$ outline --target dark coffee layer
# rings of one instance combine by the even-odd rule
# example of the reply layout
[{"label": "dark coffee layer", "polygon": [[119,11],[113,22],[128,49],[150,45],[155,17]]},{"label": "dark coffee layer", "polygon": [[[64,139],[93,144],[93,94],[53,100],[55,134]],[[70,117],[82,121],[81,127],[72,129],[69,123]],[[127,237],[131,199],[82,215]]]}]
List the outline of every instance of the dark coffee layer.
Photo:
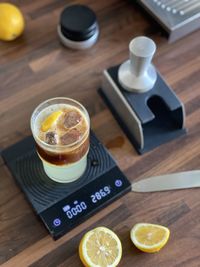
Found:
[{"label": "dark coffee layer", "polygon": [[78,147],[71,151],[67,151],[66,153],[56,153],[45,150],[42,148],[37,144],[36,143],[37,151],[41,158],[50,163],[56,165],[64,165],[76,162],[78,161],[85,155],[89,148],[89,135],[84,142]]}]

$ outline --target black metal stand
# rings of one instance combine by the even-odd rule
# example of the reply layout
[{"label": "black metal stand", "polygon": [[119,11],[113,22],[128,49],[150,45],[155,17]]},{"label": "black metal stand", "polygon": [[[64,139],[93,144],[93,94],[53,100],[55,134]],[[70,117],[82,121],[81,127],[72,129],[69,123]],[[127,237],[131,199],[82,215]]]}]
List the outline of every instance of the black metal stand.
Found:
[{"label": "black metal stand", "polygon": [[186,133],[184,126],[185,116],[184,106],[169,86],[165,82],[160,74],[157,72],[157,81],[152,89],[144,93],[135,93],[124,90],[118,81],[118,72],[119,66],[116,66],[104,71],[104,75],[103,84],[100,92],[106,102],[121,126],[126,133],[128,137],[135,147],[139,154],[142,154],[158,146],[182,135]]}]

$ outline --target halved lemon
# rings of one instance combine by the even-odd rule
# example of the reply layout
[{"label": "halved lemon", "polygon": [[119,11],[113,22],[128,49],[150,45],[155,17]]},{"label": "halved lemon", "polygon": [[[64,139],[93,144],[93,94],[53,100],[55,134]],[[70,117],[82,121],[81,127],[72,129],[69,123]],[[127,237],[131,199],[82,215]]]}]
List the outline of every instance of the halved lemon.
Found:
[{"label": "halved lemon", "polygon": [[41,130],[44,132],[48,131],[54,123],[55,123],[62,113],[62,112],[63,111],[59,110],[57,111],[56,111],[52,113],[47,117],[45,119],[42,123],[41,126]]},{"label": "halved lemon", "polygon": [[115,267],[119,264],[122,254],[122,247],[121,242],[117,235],[112,231],[105,227],[98,227],[86,233],[83,237],[80,243],[79,248],[79,255],[82,262],[86,267]]},{"label": "halved lemon", "polygon": [[158,252],[160,249],[164,247],[167,242],[169,238],[170,232],[168,228],[160,225],[144,223],[138,223],[131,229],[130,236],[132,241],[136,247],[142,251],[150,253]]}]

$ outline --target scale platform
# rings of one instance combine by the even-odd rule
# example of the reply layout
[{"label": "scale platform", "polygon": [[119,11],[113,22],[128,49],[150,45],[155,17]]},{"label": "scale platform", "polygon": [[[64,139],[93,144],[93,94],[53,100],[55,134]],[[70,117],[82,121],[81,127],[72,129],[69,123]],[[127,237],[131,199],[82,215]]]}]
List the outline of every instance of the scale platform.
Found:
[{"label": "scale platform", "polygon": [[2,155],[8,167],[37,214],[43,222],[51,235],[56,240],[72,229],[115,200],[131,190],[131,185],[129,181],[118,167],[112,157],[106,149],[91,131],[90,140],[90,150],[88,156],[87,168],[85,172],[77,181],[69,183],[58,183],[48,178],[44,171],[40,160],[35,149],[35,142],[31,136],[17,143],[3,151]]}]

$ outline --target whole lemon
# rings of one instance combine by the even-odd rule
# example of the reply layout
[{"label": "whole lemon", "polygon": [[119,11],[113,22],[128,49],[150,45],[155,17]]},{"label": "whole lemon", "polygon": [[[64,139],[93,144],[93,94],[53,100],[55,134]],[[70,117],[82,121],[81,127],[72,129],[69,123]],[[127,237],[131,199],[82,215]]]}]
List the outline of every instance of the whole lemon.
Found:
[{"label": "whole lemon", "polygon": [[6,41],[10,41],[15,39],[23,33],[25,24],[24,19],[24,18],[21,12],[16,6],[9,3],[0,3],[0,39]]}]

